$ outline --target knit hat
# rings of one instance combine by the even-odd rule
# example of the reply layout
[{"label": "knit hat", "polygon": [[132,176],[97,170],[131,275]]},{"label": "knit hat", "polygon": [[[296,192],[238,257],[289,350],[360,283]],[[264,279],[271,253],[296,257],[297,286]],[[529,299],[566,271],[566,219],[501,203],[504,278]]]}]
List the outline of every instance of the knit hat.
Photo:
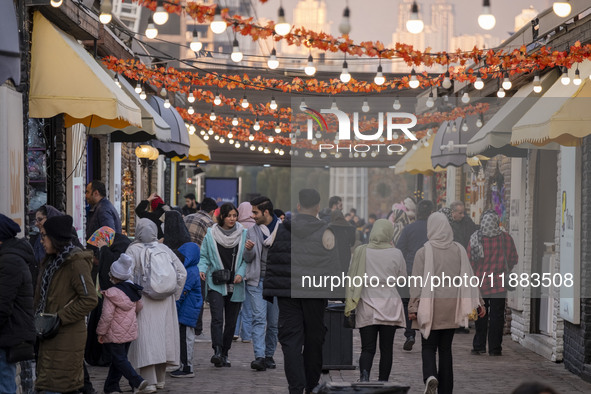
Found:
[{"label": "knit hat", "polygon": [[133,260],[128,254],[122,253],[119,258],[119,259],[114,262],[111,266],[110,271],[111,276],[117,279],[122,280],[130,280],[132,273],[132,268]]},{"label": "knit hat", "polygon": [[53,238],[58,241],[66,241],[71,240],[73,236],[72,231],[73,218],[69,215],[61,215],[59,216],[51,217],[46,220],[43,226],[47,235]]},{"label": "knit hat", "polygon": [[20,226],[15,222],[13,220],[2,214],[0,214],[0,241],[5,241],[9,239],[14,238],[21,230]]},{"label": "knit hat", "polygon": [[154,196],[156,197],[151,201],[151,207],[152,211],[155,211],[158,207],[160,205],[164,205],[164,202],[162,198],[158,196]]}]

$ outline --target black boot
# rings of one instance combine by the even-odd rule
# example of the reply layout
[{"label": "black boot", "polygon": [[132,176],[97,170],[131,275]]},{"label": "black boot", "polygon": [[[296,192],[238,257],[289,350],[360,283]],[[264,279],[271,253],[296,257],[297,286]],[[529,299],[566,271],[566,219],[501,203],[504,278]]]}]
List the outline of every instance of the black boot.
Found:
[{"label": "black boot", "polygon": [[365,370],[362,370],[360,373],[360,382],[369,382],[369,371]]},{"label": "black boot", "polygon": [[223,363],[222,353],[222,349],[219,345],[214,348],[215,352],[214,354],[211,358],[210,362],[214,364],[215,367],[222,367],[224,362]]},{"label": "black boot", "polygon": [[223,367],[231,367],[231,362],[229,360],[227,355],[224,355],[223,357],[222,355]]}]

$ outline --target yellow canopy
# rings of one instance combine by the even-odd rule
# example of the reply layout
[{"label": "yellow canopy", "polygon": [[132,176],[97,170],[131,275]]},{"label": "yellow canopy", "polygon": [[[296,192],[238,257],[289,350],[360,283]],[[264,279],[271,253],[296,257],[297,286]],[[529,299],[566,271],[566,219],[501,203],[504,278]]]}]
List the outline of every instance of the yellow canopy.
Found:
[{"label": "yellow canopy", "polygon": [[[199,160],[207,160],[205,161],[211,160],[210,152],[208,146],[196,133],[192,134],[189,133],[190,146],[189,153],[188,157],[184,160],[194,161]],[[182,161],[177,158],[173,158],[173,161]]]},{"label": "yellow canopy", "polygon": [[80,122],[90,128],[105,125],[121,128],[131,125],[142,127],[141,111],[125,93],[117,87],[112,79],[83,47],[70,36],[60,30],[43,17],[38,10],[34,15],[31,56],[31,77],[29,101],[29,115],[33,118],[48,118],[64,113],[66,128]]},{"label": "yellow canopy", "polygon": [[[591,134],[591,113],[589,109],[591,105],[591,82],[587,77],[591,72],[591,60],[579,64],[580,74],[585,78],[583,83],[580,87],[573,84],[563,85],[559,79],[529,111],[514,125],[511,140],[512,145],[527,143],[540,147],[553,143],[565,146],[576,146],[580,144],[582,138]],[[568,74],[572,77],[575,73],[571,70]]]},{"label": "yellow canopy", "polygon": [[435,172],[447,171],[446,169],[438,166],[435,168],[432,167],[432,162],[431,157],[433,144],[436,133],[427,138],[428,147],[423,144],[419,144],[416,150],[410,149],[407,154],[403,158],[404,162],[400,166],[400,162],[396,165],[395,172],[396,174],[400,174],[406,172],[413,174],[420,174],[431,175]]}]

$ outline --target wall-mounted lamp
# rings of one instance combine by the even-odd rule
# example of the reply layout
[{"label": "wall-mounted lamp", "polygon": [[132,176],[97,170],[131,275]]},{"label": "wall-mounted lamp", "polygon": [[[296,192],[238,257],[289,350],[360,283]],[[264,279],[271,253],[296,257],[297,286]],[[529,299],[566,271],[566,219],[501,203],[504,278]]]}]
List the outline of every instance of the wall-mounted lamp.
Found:
[{"label": "wall-mounted lamp", "polygon": [[157,159],[159,155],[159,151],[155,148],[149,145],[141,145],[136,148],[135,153],[138,159],[139,165],[143,168],[152,168],[153,162]]}]

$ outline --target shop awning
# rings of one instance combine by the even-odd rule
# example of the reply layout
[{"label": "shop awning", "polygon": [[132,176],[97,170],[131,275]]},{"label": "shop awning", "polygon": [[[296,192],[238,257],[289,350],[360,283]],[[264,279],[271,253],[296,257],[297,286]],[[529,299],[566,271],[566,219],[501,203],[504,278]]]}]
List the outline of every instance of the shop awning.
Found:
[{"label": "shop awning", "polygon": [[[490,157],[500,154],[510,157],[527,157],[527,147],[519,147],[511,145],[511,140],[512,128],[520,119],[538,100],[541,96],[533,91],[533,82],[521,87],[511,98],[509,98],[506,102],[493,116],[489,121],[485,123],[478,133],[469,140],[466,152],[467,156],[484,155]],[[558,72],[555,70],[541,77],[542,92],[547,91],[558,78]]]},{"label": "shop awning", "polygon": [[141,111],[135,103],[116,85],[112,79],[83,47],[73,38],[60,30],[52,24],[37,11],[34,15],[31,56],[31,79],[29,101],[29,115],[33,118],[49,118],[63,113],[66,128],[80,122],[90,128],[106,125],[121,128],[131,125],[142,127]]},{"label": "shop awning", "polygon": [[515,145],[527,143],[537,147],[546,146],[552,143],[564,146],[576,146],[580,144],[582,138],[591,134],[591,82],[587,77],[591,72],[591,60],[579,64],[580,75],[584,77],[584,83],[579,87],[573,84],[563,85],[559,79],[551,87],[514,126],[510,144]]},{"label": "shop awning", "polygon": [[199,160],[205,160],[207,161],[211,159],[210,151],[207,144],[195,133],[193,135],[189,135],[190,145],[188,160],[194,161]]},{"label": "shop awning", "polygon": [[[479,117],[478,114],[464,118],[459,118],[453,121],[442,123],[435,135],[431,157],[433,167],[440,167],[445,168],[449,166],[458,167],[466,164],[466,146],[467,141],[475,135],[479,129],[476,124]],[[455,146],[451,149],[449,149],[451,142]],[[455,132],[452,127],[455,122]],[[464,132],[465,126],[469,128]],[[442,146],[447,146],[443,150]]]},{"label": "shop awning", "polygon": [[413,174],[420,174],[431,175],[435,172],[446,170],[442,168],[433,168],[431,161],[431,156],[433,144],[435,137],[435,133],[429,137],[424,137],[417,145],[417,149],[410,149],[404,157],[405,161],[400,166],[401,159],[395,168],[395,174],[400,174],[406,172]]},{"label": "shop awning", "polygon": [[2,1],[0,4],[0,86],[8,79],[12,79],[15,85],[20,85],[20,73],[21,67],[20,60],[19,37],[15,10],[13,1]]},{"label": "shop awning", "polygon": [[155,139],[166,142],[171,140],[171,127],[162,118],[146,101],[141,99],[129,82],[123,78],[119,78],[119,83],[121,84],[121,88],[141,110],[142,120],[142,127],[130,126],[123,128],[115,128],[105,125],[94,128],[89,130],[89,134],[111,134],[111,142],[143,142]]},{"label": "shop awning", "polygon": [[189,136],[185,123],[183,119],[174,107],[165,108],[163,99],[156,96],[149,96],[147,100],[149,105],[158,113],[171,128],[171,139],[169,142],[155,141],[151,144],[156,148],[164,155],[170,158],[178,157],[179,158],[184,158],[189,156],[190,143]]}]

